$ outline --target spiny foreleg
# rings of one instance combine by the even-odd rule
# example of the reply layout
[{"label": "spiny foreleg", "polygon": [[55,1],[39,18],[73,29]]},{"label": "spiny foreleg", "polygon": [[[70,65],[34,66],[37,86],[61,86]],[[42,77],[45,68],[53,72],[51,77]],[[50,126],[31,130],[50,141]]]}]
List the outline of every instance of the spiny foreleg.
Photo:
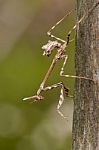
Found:
[{"label": "spiny foreleg", "polygon": [[60,94],[59,102],[58,103],[57,108],[57,112],[64,118],[66,118],[62,112],[60,111],[60,107],[61,107],[64,101],[64,95],[65,93],[66,97],[73,97],[69,95],[69,89],[62,83],[64,82],[59,82],[59,83],[51,85],[52,86],[48,86],[41,90],[45,91],[52,90],[50,89],[61,87]]}]

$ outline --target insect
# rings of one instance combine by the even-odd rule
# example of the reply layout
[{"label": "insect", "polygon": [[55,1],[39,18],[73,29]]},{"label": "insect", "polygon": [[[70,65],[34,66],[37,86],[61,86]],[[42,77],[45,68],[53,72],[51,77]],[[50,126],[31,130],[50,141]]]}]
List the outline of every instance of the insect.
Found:
[{"label": "insect", "polygon": [[[97,5],[96,3],[89,11],[87,14],[83,15],[83,17],[74,25],[72,29],[68,32],[66,40],[60,39],[62,38],[57,37],[52,34],[52,30],[58,25],[67,17],[75,10],[72,10],[69,12],[60,20],[53,26],[52,27],[47,33],[47,35],[53,40],[49,40],[46,44],[42,46],[43,51],[43,55],[48,56],[50,56],[53,50],[56,49],[56,53],[48,70],[41,84],[40,85],[39,89],[37,91],[36,95],[22,99],[25,100],[31,100],[35,102],[35,101],[39,101],[44,99],[43,95],[42,97],[42,92],[43,92],[56,88],[60,87],[60,94],[59,101],[57,107],[57,111],[64,119],[65,117],[61,111],[60,112],[60,107],[61,107],[64,101],[65,97],[73,97],[69,95],[69,90],[65,85],[63,82],[59,82],[50,86],[45,86],[45,84],[53,70],[57,62],[62,59],[64,60],[63,63],[62,67],[60,71],[60,76],[63,76],[67,78],[75,78],[87,80],[93,81],[93,80],[87,77],[76,76],[70,75],[66,75],[64,74],[64,70],[68,57],[67,53],[66,52],[68,46],[70,42],[74,41],[69,39],[71,34],[83,20],[85,21],[88,17],[89,15],[92,11]],[[98,3],[99,5],[99,2]]]}]

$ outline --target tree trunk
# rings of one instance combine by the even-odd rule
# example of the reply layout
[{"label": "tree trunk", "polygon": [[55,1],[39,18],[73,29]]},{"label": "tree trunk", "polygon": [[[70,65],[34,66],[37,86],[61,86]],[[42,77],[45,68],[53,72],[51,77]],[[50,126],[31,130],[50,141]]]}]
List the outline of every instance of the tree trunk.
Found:
[{"label": "tree trunk", "polygon": [[[73,135],[72,142],[72,149],[75,150],[99,150],[99,5],[97,5],[90,13],[87,18],[80,23],[77,28],[76,45],[75,66],[76,64],[76,75],[79,76],[87,77],[94,80],[94,82],[89,80],[80,79],[76,79],[75,88],[74,108],[73,123],[73,130],[72,137]],[[92,8],[94,4],[99,3],[99,0],[77,0],[77,20],[79,20],[84,14],[88,14],[88,11]]]}]

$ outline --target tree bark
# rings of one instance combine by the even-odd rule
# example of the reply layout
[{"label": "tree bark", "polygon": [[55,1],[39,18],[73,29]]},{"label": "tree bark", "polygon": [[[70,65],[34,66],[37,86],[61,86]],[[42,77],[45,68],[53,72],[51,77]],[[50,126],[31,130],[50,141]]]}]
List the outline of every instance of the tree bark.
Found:
[{"label": "tree bark", "polygon": [[[76,75],[79,76],[87,77],[94,80],[94,82],[89,80],[80,79],[76,79],[75,86],[74,110],[73,118],[72,147],[73,150],[99,150],[99,5],[97,5],[88,16],[88,17],[79,24],[77,28],[76,41],[76,50],[75,61]],[[88,14],[88,11],[92,8],[95,3],[99,2],[99,0],[77,0],[77,20],[81,20],[80,19],[84,14]]]}]

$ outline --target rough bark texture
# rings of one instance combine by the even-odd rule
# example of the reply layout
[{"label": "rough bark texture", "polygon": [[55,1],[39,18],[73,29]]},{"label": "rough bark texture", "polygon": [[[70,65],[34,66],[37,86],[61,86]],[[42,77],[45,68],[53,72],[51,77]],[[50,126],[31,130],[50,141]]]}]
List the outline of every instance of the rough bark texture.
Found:
[{"label": "rough bark texture", "polygon": [[[79,24],[77,29],[76,44],[76,54],[75,58],[76,64],[76,74],[79,76],[84,76],[92,79],[96,82],[89,81],[91,80],[76,79],[75,87],[76,89],[74,101],[74,105],[73,126],[73,144],[72,149],[75,150],[99,150],[99,4],[97,7],[96,6],[86,20],[84,20]],[[99,2],[99,0],[77,0],[77,20],[79,20],[84,14],[88,12],[88,11],[95,3]]]}]

